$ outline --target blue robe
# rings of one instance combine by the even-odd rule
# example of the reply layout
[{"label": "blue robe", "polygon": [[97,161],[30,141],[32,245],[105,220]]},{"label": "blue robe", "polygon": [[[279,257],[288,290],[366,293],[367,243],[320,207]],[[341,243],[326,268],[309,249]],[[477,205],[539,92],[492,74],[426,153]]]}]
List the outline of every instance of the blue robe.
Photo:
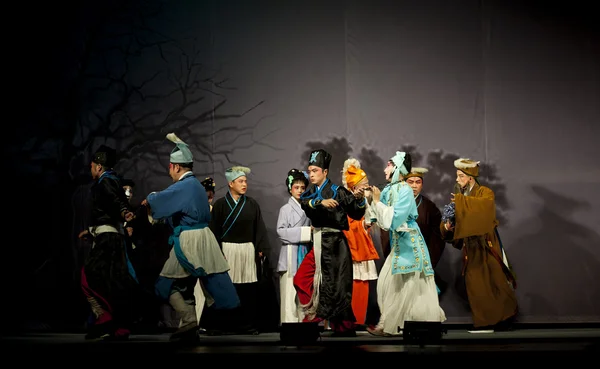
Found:
[{"label": "blue robe", "polygon": [[392,274],[404,274],[421,271],[428,276],[434,274],[428,250],[423,236],[417,223],[418,211],[412,190],[407,183],[403,181],[392,184],[388,184],[381,193],[381,203],[393,208],[393,214],[391,225],[380,223],[384,220],[378,215],[378,221],[383,228],[389,228],[390,238],[390,246],[394,259],[392,267]]},{"label": "blue robe", "polygon": [[[208,200],[205,189],[192,173],[188,172],[165,190],[149,194],[147,200],[150,206],[152,218],[159,220],[166,218],[168,222],[173,228],[173,232],[168,242],[173,245],[174,253],[180,265],[192,276],[200,279],[204,288],[214,300],[215,308],[220,309],[230,309],[239,306],[239,299],[228,274],[228,265],[221,252],[214,236],[208,237],[214,239],[214,251],[204,260],[193,263],[189,261],[180,245],[179,237],[182,232],[195,229],[201,229],[210,232],[208,225],[211,215]],[[157,294],[164,299],[168,299],[173,287],[174,278],[168,278],[161,276],[157,282],[156,287]],[[211,245],[203,245],[203,247],[210,248]]]}]

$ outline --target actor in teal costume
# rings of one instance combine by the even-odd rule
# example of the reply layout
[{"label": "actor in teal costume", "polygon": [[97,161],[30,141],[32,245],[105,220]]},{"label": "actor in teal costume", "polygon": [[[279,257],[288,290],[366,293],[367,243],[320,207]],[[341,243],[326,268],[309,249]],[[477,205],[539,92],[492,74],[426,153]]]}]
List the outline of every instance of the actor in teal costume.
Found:
[{"label": "actor in teal costume", "polygon": [[389,184],[380,192],[377,187],[373,187],[372,207],[375,211],[378,225],[384,230],[389,230],[391,251],[387,258],[379,276],[377,288],[378,303],[381,313],[380,321],[376,327],[368,329],[370,333],[378,335],[395,335],[400,334],[406,321],[429,321],[442,322],[447,318],[439,305],[438,294],[434,279],[434,274],[428,250],[417,222],[418,212],[412,189],[403,179],[410,172],[412,166],[410,155],[403,152],[397,152],[390,160],[384,171]]}]

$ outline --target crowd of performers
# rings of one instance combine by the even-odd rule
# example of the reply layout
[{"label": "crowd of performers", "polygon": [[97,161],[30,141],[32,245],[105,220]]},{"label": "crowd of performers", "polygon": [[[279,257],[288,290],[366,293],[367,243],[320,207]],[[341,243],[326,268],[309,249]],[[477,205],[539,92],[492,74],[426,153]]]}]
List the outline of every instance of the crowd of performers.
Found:
[{"label": "crowd of performers", "polygon": [[93,245],[82,269],[81,285],[92,312],[86,339],[127,340],[136,319],[158,316],[157,301],[171,306],[180,321],[172,340],[196,340],[200,331],[210,334],[259,334],[264,328],[265,316],[273,318],[276,326],[285,323],[319,322],[331,330],[333,336],[351,337],[363,328],[375,336],[402,336],[405,321],[443,322],[447,319],[439,301],[439,294],[445,287],[434,271],[447,243],[462,251],[463,258],[461,273],[473,320],[473,333],[505,329],[517,313],[516,281],[498,235],[494,192],[479,183],[479,162],[463,158],[455,160],[456,186],[442,212],[422,192],[426,168],[413,168],[410,152],[394,152],[383,169],[387,183],[382,189],[369,183],[369,178],[356,158],[347,158],[342,169],[342,185],[335,184],[329,179],[331,155],[323,149],[312,151],[306,170],[291,169],[284,179],[290,198],[279,210],[277,233],[281,243],[275,270],[279,279],[279,299],[265,292],[260,283],[271,284],[267,259],[272,253],[258,201],[247,195],[249,167],[233,166],[224,173],[229,186],[226,195],[214,201],[215,185],[211,177],[201,181],[193,174],[193,155],[188,145],[171,132],[167,137],[175,146],[170,154],[168,172],[174,183],[162,191],[149,193],[137,208],[130,202],[135,184],[120,177],[113,169],[117,159],[116,150],[103,145],[95,153],[90,165],[94,183],[91,189],[91,225],[78,236],[93,240]]}]

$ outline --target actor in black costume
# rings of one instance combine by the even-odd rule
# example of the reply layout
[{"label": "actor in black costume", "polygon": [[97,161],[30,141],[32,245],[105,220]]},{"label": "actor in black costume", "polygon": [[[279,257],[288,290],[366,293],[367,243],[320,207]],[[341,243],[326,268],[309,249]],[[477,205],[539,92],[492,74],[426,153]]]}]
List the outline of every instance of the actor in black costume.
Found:
[{"label": "actor in black costume", "polygon": [[79,237],[91,236],[94,240],[92,248],[82,271],[82,288],[87,298],[95,317],[95,324],[90,327],[85,339],[127,339],[132,321],[132,305],[138,288],[136,275],[128,257],[124,233],[123,222],[133,220],[134,214],[117,175],[112,169],[116,163],[116,150],[103,145],[95,153],[90,165],[92,177],[96,181],[91,189],[92,206],[91,211],[91,227],[80,233]]},{"label": "actor in black costume", "polygon": [[311,184],[307,191],[300,198],[301,206],[310,220],[313,227],[313,249],[306,255],[294,277],[294,286],[297,290],[299,301],[305,312],[305,321],[313,321],[328,320],[335,336],[355,336],[355,317],[351,306],[353,283],[353,270],[351,253],[343,230],[349,230],[348,217],[359,221],[365,215],[366,203],[362,189],[353,194],[345,188],[333,184],[327,176],[332,155],[322,149],[312,151],[308,167],[309,177]]},{"label": "actor in black costume", "polygon": [[253,198],[246,195],[248,185],[247,176],[251,170],[242,166],[235,166],[226,170],[225,176],[228,182],[229,190],[225,196],[215,201],[211,213],[210,228],[213,232],[229,264],[229,273],[239,296],[241,304],[240,311],[230,314],[230,318],[214,318],[212,309],[206,309],[201,323],[203,328],[213,332],[220,330],[248,334],[258,334],[260,327],[259,321],[260,311],[259,277],[265,276],[262,267],[270,250],[266,227],[264,223],[259,204]]}]

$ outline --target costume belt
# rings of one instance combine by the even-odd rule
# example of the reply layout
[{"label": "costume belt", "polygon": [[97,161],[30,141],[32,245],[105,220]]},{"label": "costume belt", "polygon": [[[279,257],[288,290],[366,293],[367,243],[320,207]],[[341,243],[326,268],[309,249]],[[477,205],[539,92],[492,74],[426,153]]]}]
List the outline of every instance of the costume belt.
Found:
[{"label": "costume belt", "polygon": [[104,233],[116,233],[123,234],[123,230],[122,229],[118,229],[115,227],[111,225],[101,225],[97,226],[89,227],[89,232],[94,238],[98,236],[99,234]]}]

